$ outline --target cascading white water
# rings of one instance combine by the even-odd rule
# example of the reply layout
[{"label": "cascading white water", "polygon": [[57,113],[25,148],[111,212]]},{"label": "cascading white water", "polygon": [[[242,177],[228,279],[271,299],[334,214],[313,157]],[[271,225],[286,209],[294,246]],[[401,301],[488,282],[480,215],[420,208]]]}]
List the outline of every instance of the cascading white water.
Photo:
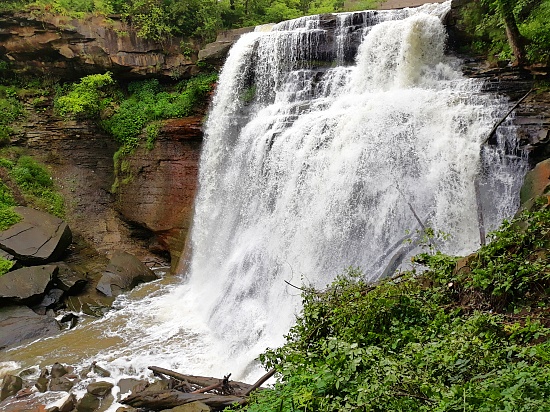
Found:
[{"label": "cascading white water", "polygon": [[[521,161],[509,161],[492,150],[483,160],[479,146],[503,111],[503,102],[492,96],[480,94],[482,83],[462,77],[453,60],[444,56],[446,34],[440,18],[450,6],[446,3],[399,11],[338,15],[332,50],[327,44],[331,35],[326,18],[315,16],[282,23],[268,33],[245,34],[233,48],[223,70],[206,129],[207,137],[201,161],[200,186],[193,229],[189,287],[204,307],[205,319],[216,336],[223,341],[228,355],[251,359],[269,345],[278,345],[291,324],[299,301],[283,280],[298,284],[303,281],[321,288],[348,266],[360,266],[368,279],[377,279],[387,262],[379,257],[389,255],[407,231],[418,227],[409,205],[434,228],[453,235],[443,251],[466,254],[480,246],[474,180],[489,163],[498,166],[500,175],[480,177],[482,189],[516,186],[521,179]],[[484,201],[485,222],[493,227],[514,210],[514,194],[500,190]],[[360,20],[361,43],[354,64],[346,64],[351,35],[358,36],[355,20]],[[489,207],[490,202],[498,203],[499,207]]]},{"label": "cascading white water", "polygon": [[[200,186],[192,232],[192,255],[183,285],[172,280],[154,292],[144,292],[155,285],[148,285],[116,300],[118,309],[96,322],[68,333],[83,341],[90,335],[104,335],[105,344],[96,352],[77,355],[84,365],[93,360],[104,363],[113,373],[113,377],[144,376],[153,364],[187,373],[221,375],[232,372],[232,378],[250,378],[262,372],[248,366],[267,347],[280,345],[299,308],[299,294],[283,281],[323,287],[348,266],[360,267],[368,280],[379,278],[399,249],[406,232],[419,228],[410,205],[429,226],[452,235],[450,241],[440,245],[446,252],[465,254],[479,246],[478,220],[474,181],[478,178],[485,223],[492,228],[514,212],[524,167],[522,160],[511,156],[515,142],[513,126],[499,128],[500,147],[480,147],[490,130],[507,109],[506,101],[482,92],[482,82],[462,77],[458,61],[444,55],[445,31],[440,19],[450,8],[449,2],[412,9],[308,17],[274,25],[273,30],[246,34],[233,47],[222,72],[208,120],[200,170]],[[54,359],[69,350],[54,340],[39,343]]]}]

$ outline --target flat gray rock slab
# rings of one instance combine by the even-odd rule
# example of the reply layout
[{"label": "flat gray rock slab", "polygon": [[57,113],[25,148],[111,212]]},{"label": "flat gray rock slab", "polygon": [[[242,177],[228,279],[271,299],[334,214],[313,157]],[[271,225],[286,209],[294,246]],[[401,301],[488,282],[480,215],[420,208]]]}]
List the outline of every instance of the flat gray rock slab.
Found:
[{"label": "flat gray rock slab", "polygon": [[38,315],[28,307],[24,306],[12,306],[10,307],[0,308],[0,350],[12,346],[20,344],[26,341],[54,335],[60,332],[60,328],[56,320],[51,317]]},{"label": "flat gray rock slab", "polygon": [[56,265],[43,265],[23,268],[13,271],[0,276],[0,304],[7,301],[19,303],[30,303],[41,300],[48,286],[55,276],[58,269]]},{"label": "flat gray rock slab", "polygon": [[72,241],[72,234],[70,229],[66,222],[50,214],[25,207],[15,207],[14,211],[22,217],[22,220],[3,232],[0,232],[0,248],[9,253],[22,262],[30,264],[40,264],[54,261],[59,259]]}]

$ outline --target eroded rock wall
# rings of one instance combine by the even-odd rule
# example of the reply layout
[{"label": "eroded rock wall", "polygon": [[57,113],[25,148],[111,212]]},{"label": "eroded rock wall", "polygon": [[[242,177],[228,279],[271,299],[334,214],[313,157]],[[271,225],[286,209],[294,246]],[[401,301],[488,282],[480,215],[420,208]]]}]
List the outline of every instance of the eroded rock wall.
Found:
[{"label": "eroded rock wall", "polygon": [[183,39],[176,37],[169,38],[161,43],[139,38],[135,32],[116,16],[108,18],[90,15],[84,19],[78,20],[63,16],[56,16],[37,11],[28,13],[0,13],[0,57],[10,62],[11,68],[19,72],[30,74],[43,74],[60,77],[64,79],[75,79],[87,74],[99,72],[111,71],[119,77],[133,78],[152,77],[187,78],[199,72],[196,64],[196,55],[186,56],[181,53],[180,44]]}]

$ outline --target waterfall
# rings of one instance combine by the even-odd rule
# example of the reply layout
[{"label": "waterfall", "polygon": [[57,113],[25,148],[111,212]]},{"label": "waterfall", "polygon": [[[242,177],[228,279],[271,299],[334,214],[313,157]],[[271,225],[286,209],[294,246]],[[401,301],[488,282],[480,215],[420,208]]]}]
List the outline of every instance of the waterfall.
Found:
[{"label": "waterfall", "polygon": [[[262,373],[253,360],[267,348],[282,344],[300,306],[299,291],[284,282],[322,288],[349,266],[360,267],[367,280],[375,280],[388,271],[390,261],[405,264],[412,251],[403,252],[403,239],[420,228],[413,211],[425,225],[452,236],[438,245],[444,253],[467,254],[479,247],[478,203],[488,230],[516,211],[518,194],[525,167],[524,160],[516,156],[515,128],[509,123],[499,128],[497,148],[481,144],[509,107],[505,99],[483,92],[483,82],[461,76],[459,60],[445,55],[445,30],[440,20],[450,8],[450,2],[394,11],[371,11],[307,17],[286,22],[245,35],[234,45],[223,69],[208,118],[200,168],[200,182],[191,237],[191,256],[186,273],[142,286],[116,299],[114,309],[101,319],[51,339],[11,351],[7,356],[63,362],[66,357],[85,366],[94,360],[111,370],[113,382],[124,377],[148,377],[147,365],[157,365],[185,373],[219,376],[232,372],[232,378],[251,381]],[[481,195],[476,200],[476,181]]]},{"label": "waterfall", "polygon": [[[233,48],[223,69],[206,128],[206,138],[200,166],[200,185],[192,234],[192,256],[189,271],[189,285],[211,331],[223,344],[228,357],[251,360],[266,347],[279,344],[291,325],[299,303],[299,294],[284,282],[322,287],[351,265],[362,269],[367,279],[374,280],[381,275],[390,256],[407,232],[419,228],[411,208],[435,230],[450,234],[452,238],[440,246],[444,252],[466,254],[480,246],[474,179],[479,178],[485,223],[493,228],[516,208],[516,195],[523,165],[520,159],[508,158],[502,148],[481,150],[481,143],[505,109],[505,102],[481,92],[482,82],[462,77],[458,61],[444,55],[446,32],[440,20],[450,7],[450,2],[396,11],[351,13],[307,17],[277,24],[271,31],[245,34]],[[513,130],[500,135],[501,142],[513,143]]]}]

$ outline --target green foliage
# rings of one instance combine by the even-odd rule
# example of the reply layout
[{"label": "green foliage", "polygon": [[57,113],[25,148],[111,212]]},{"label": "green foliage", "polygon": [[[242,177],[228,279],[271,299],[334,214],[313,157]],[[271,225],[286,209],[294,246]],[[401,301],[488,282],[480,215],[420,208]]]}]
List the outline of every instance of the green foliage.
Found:
[{"label": "green foliage", "polygon": [[[0,180],[0,231],[6,230],[11,226],[21,220],[20,216],[13,211],[13,207],[16,206],[16,203],[10,189],[2,182]],[[1,273],[1,266],[0,271]]]},{"label": "green foliage", "polygon": [[5,259],[1,257],[0,258],[0,276],[1,276],[8,272],[13,266],[15,262],[10,260]]},{"label": "green foliage", "polygon": [[82,78],[79,83],[76,83],[70,86],[65,94],[59,96],[55,99],[54,106],[56,110],[61,116],[91,119],[98,118],[101,110],[107,106],[112,100],[108,97],[108,88],[115,83],[111,76],[110,72],[103,74],[99,74],[89,75]]},{"label": "green foliage", "polygon": [[429,267],[423,274],[404,273],[398,278],[368,285],[358,270],[351,269],[322,291],[305,288],[303,294],[303,310],[281,348],[269,350],[259,358],[267,368],[276,368],[278,378],[274,388],[256,394],[246,410],[250,412],[279,411],[473,411],[550,411],[550,330],[547,326],[549,291],[548,272],[550,262],[547,256],[550,238],[550,206],[540,203],[537,209],[525,213],[514,221],[504,223],[500,230],[492,234],[492,242],[470,257],[461,260],[439,253],[425,253],[416,257],[415,261]]},{"label": "green foliage", "polygon": [[146,136],[147,138],[146,143],[146,147],[149,151],[153,150],[155,142],[158,136],[160,131],[160,127],[158,123],[150,123],[146,128]]},{"label": "green foliage", "polygon": [[25,197],[27,201],[41,209],[62,218],[64,214],[64,201],[61,195],[55,190],[52,178],[46,168],[38,163],[32,158],[28,156],[20,156],[9,172],[10,176],[15,182]]},{"label": "green foliage", "polygon": [[[189,116],[204,102],[206,95],[212,90],[212,86],[218,77],[214,75],[200,75],[186,81],[181,82],[176,88],[175,92],[164,91],[156,79],[131,83],[128,87],[129,96],[120,105],[116,113],[102,122],[104,128],[123,146],[126,153],[131,152],[139,143],[139,136],[146,125],[157,120]],[[159,125],[150,128],[147,132],[148,146],[152,145],[156,139],[155,130]]]},{"label": "green foliage", "polygon": [[76,18],[82,18],[88,13],[107,15],[118,12],[136,31],[138,36],[164,43],[172,34],[186,38],[193,37],[203,42],[212,41],[219,29],[241,27],[267,23],[275,23],[305,15],[377,8],[382,0],[354,0],[346,2],[341,0],[144,0],[6,0],[6,4],[0,5],[0,9],[20,10],[29,5],[41,7],[44,12],[51,12]]},{"label": "green foliage", "polygon": [[[459,23],[470,36],[467,43],[463,47],[463,51],[481,54],[487,54],[490,59],[503,60],[511,59],[511,50],[507,40],[505,27],[499,15],[500,0],[484,0],[469,3],[465,6],[460,8],[461,14]],[[532,63],[546,63],[550,57],[550,0],[523,0],[514,3],[514,14],[519,30],[525,41],[528,60]]]},{"label": "green foliage", "polygon": [[0,86],[0,145],[4,145],[9,144],[10,136],[13,132],[12,123],[22,116],[24,112],[23,107],[17,98],[17,92],[15,88],[11,86]]}]

